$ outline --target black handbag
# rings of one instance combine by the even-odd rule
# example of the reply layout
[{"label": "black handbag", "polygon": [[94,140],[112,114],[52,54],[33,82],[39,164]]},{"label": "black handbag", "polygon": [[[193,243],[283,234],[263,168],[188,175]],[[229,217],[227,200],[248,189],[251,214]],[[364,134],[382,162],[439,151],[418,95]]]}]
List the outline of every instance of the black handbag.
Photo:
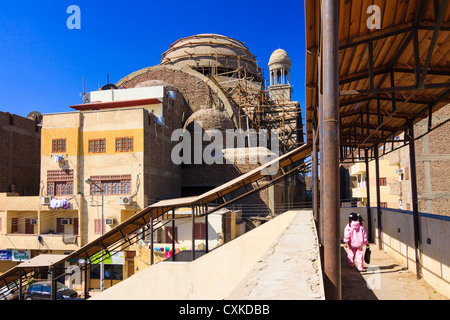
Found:
[{"label": "black handbag", "polygon": [[371,251],[369,247],[367,247],[365,251],[364,258],[364,260],[368,265],[370,262]]}]

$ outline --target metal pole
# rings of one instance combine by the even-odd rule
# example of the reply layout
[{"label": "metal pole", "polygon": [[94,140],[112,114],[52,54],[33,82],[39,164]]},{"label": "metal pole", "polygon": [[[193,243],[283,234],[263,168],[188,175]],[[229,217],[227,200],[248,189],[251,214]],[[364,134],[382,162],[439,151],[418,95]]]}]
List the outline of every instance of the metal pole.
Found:
[{"label": "metal pole", "polygon": [[153,265],[154,263],[154,229],[153,225],[154,221],[153,216],[153,212],[151,212],[150,217],[150,264]]},{"label": "metal pole", "polygon": [[412,200],[413,215],[414,237],[415,245],[416,267],[416,275],[418,280],[422,277],[421,262],[421,253],[422,249],[420,229],[420,224],[418,210],[418,200],[417,183],[416,168],[415,153],[414,130],[414,125],[412,120],[408,120],[407,127],[407,134],[409,141],[410,169],[411,188]]},{"label": "metal pole", "polygon": [[380,184],[379,163],[379,157],[378,146],[374,144],[373,150],[374,148],[375,168],[376,191],[377,203],[377,215],[378,237],[378,244],[379,250],[383,250],[382,235],[382,218],[381,205]]},{"label": "metal pole", "polygon": [[365,150],[365,156],[366,176],[366,182],[367,198],[366,202],[368,225],[368,231],[369,241],[373,243],[372,224],[372,220],[370,202],[370,185],[369,164],[369,153],[367,147]]},{"label": "metal pole", "polygon": [[[208,216],[210,215],[205,215],[205,250],[207,254],[209,251],[209,243],[208,238],[209,240],[208,226],[209,222],[208,221]],[[208,210],[208,204],[205,204],[204,207],[207,212]]]},{"label": "metal pole", "polygon": [[[101,252],[101,256],[100,273],[100,291],[103,291],[104,289],[104,261],[103,254],[104,252],[102,248]],[[104,189],[100,188],[101,192],[101,203],[102,201],[101,210],[101,233],[103,236],[104,232],[104,197],[103,190]]]},{"label": "metal pole", "polygon": [[85,300],[88,299],[88,266],[87,261],[88,261],[87,259],[85,263],[84,278],[84,298]]},{"label": "metal pole", "polygon": [[327,62],[322,66],[323,70],[323,131],[321,135],[323,139],[322,161],[324,169],[323,168],[324,203],[324,271],[325,275],[324,280],[327,299],[339,300],[342,298],[341,285],[340,228],[340,214],[339,201],[340,197],[339,170],[339,101],[338,44],[338,16],[339,2],[334,0],[322,0],[323,60]]},{"label": "metal pole", "polygon": [[176,235],[175,228],[175,208],[173,208],[172,211],[172,261],[175,261],[175,233]]},{"label": "metal pole", "polygon": [[191,256],[193,262],[195,259],[195,205],[193,205],[192,208],[192,245]]},{"label": "metal pole", "polygon": [[54,269],[56,268],[55,266],[51,266],[50,268],[51,278],[51,300],[56,300],[57,296],[56,294],[57,288],[55,277],[56,270]]},{"label": "metal pole", "polygon": [[316,222],[317,226],[319,223],[319,193],[318,195],[319,190],[318,185],[318,146],[315,140],[317,135],[317,125],[313,126],[313,135],[312,139],[313,143],[312,158],[312,185],[313,191],[312,189],[313,197],[313,208],[314,218]]},{"label": "metal pole", "polygon": [[17,299],[22,300],[23,296],[23,292],[22,275],[22,268],[19,268],[19,272],[18,270],[19,276],[19,298]]},{"label": "metal pole", "polygon": [[[318,178],[319,188],[319,194],[318,192],[319,199],[318,203],[319,207],[319,230],[318,230],[320,242],[323,250],[323,246],[324,240],[323,236],[324,232],[323,230],[324,226],[324,221],[323,202],[324,197],[323,173],[323,133],[323,87],[322,78],[323,80],[322,71],[322,53],[320,53],[320,57],[318,62],[319,70],[318,79],[319,77],[319,86],[318,90],[319,104],[319,127],[318,131],[319,145],[319,149],[318,151],[320,154]],[[323,41],[321,41],[321,48],[323,45]]]}]

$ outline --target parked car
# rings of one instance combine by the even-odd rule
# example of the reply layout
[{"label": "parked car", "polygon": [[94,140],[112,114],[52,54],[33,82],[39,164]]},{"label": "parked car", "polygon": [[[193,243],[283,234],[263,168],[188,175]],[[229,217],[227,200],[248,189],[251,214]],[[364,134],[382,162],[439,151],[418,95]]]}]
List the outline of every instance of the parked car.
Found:
[{"label": "parked car", "polygon": [[17,300],[19,297],[19,290],[16,288],[8,288],[5,286],[0,289],[0,300]]},{"label": "parked car", "polygon": [[[24,297],[25,300],[51,300],[51,281],[45,281],[43,282],[38,282],[30,285],[26,291]],[[56,284],[57,288],[56,297],[57,300],[72,300],[79,299],[76,291],[67,287],[61,283],[57,282]]]}]

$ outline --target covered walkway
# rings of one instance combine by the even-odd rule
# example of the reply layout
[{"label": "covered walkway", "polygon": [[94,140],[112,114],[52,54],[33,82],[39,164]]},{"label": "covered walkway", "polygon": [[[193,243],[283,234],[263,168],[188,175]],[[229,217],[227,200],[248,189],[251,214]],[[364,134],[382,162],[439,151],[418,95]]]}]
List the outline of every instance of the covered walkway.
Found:
[{"label": "covered walkway", "polygon": [[416,275],[395,261],[390,255],[383,251],[378,249],[377,245],[371,244],[371,262],[363,272],[359,272],[356,268],[351,268],[347,265],[346,260],[347,253],[342,245],[341,250],[342,300],[448,300],[446,297],[435,290],[422,279],[417,279]]}]

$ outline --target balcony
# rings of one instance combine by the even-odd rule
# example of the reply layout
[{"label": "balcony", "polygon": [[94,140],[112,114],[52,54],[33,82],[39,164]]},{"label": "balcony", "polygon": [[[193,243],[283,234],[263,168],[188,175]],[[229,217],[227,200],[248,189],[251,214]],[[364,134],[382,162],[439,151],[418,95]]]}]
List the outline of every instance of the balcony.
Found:
[{"label": "balcony", "polygon": [[79,238],[77,235],[59,234],[44,234],[40,235],[36,234],[31,234],[12,233],[0,236],[0,243],[4,243],[6,245],[5,248],[15,248],[24,249],[35,248],[38,250],[52,250],[71,251],[79,249]]},{"label": "balcony", "polygon": [[356,175],[361,173],[365,173],[366,171],[366,167],[365,163],[356,163],[350,167],[350,175]]},{"label": "balcony", "polygon": [[365,187],[357,187],[352,189],[352,197],[357,198],[366,198],[367,196],[367,188]]},{"label": "balcony", "polygon": [[385,159],[389,161],[389,165],[392,166],[399,165],[400,163],[400,152],[396,151],[390,153],[385,156]]}]

